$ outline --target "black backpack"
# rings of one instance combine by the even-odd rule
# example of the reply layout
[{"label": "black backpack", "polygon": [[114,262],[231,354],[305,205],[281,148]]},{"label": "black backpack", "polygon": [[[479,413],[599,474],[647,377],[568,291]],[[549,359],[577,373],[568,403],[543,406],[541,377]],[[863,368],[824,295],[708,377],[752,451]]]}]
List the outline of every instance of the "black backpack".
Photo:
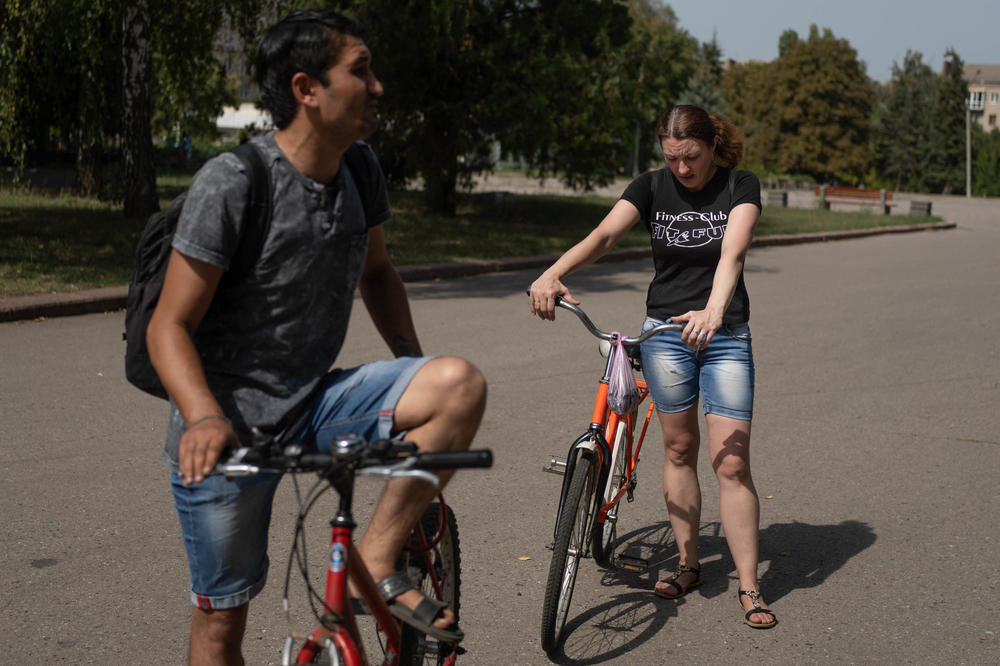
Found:
[{"label": "black backpack", "polygon": [[[125,368],[127,381],[145,392],[164,399],[168,396],[150,360],[146,344],[146,330],[158,301],[172,248],[172,240],[187,192],[183,192],[167,208],[154,214],[148,220],[137,246],[133,275],[130,280],[126,304],[125,327],[123,338],[126,342]],[[251,203],[246,212],[252,219],[245,220],[244,229],[237,252],[230,270],[232,275],[245,275],[251,270],[259,257],[269,228],[271,211],[271,187],[266,166],[258,149],[249,140],[231,151],[243,161],[251,180]],[[370,211],[373,195],[364,152],[371,149],[363,142],[356,142],[345,153],[344,162],[349,168],[358,190],[363,210]]]},{"label": "black backpack", "polygon": [[[133,274],[130,280],[126,304],[124,341],[126,341],[125,372],[128,381],[145,392],[164,399],[168,396],[150,360],[146,344],[146,330],[158,301],[172,248],[171,244],[187,193],[186,191],[176,197],[166,209],[153,214],[148,220],[137,246]],[[244,164],[251,181],[251,203],[246,210],[247,219],[237,252],[230,270],[244,273],[250,270],[259,256],[269,226],[271,189],[267,170],[260,152],[248,140],[232,151]]]}]

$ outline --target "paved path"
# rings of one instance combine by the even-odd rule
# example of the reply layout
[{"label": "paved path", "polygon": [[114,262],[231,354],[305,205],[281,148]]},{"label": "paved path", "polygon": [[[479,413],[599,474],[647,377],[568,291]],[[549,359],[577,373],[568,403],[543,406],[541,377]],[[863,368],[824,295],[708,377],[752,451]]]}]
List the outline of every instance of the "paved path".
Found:
[{"label": "paved path", "polygon": [[[644,450],[637,501],[623,510],[624,549],[647,556],[653,566],[642,573],[600,570],[589,560],[582,566],[561,663],[827,664],[838,663],[984,664],[1000,662],[1000,573],[997,482],[1000,465],[1000,311],[997,300],[1000,212],[996,203],[935,198],[935,212],[959,224],[956,230],[753,250],[748,261],[759,387],[754,434],[754,477],[761,495],[762,585],[782,624],[773,631],[756,632],[740,624],[733,567],[719,533],[716,485],[703,456],[705,585],[680,601],[661,600],[648,593],[655,579],[673,567],[675,553],[658,486],[662,452],[653,439]],[[186,565],[160,455],[164,404],[136,392],[122,378],[121,313],[0,324],[0,415],[0,466],[5,548],[0,553],[0,653],[5,663],[176,664],[183,662],[187,614]],[[459,515],[464,563],[463,608],[469,664],[547,664],[539,646],[538,625],[558,478],[541,472],[549,453],[562,453],[588,421],[592,388],[600,363],[593,340],[567,315],[551,325],[529,318],[523,293],[535,270],[409,285],[418,327],[428,353],[456,353],[474,361],[490,380],[490,403],[477,445],[494,448],[497,464],[491,471],[462,473],[448,491]],[[246,646],[247,664],[277,664],[284,623],[280,593],[295,506],[288,483],[279,492],[272,532],[272,579],[252,610]],[[648,270],[646,261],[593,267],[570,282],[599,326],[633,329],[639,325]],[[360,315],[352,323],[342,362],[351,363],[386,356],[371,327]],[[322,569],[325,516],[315,515],[312,560]],[[367,483],[357,512],[369,511],[375,488]],[[300,591],[292,600],[300,611],[306,602]]]}]

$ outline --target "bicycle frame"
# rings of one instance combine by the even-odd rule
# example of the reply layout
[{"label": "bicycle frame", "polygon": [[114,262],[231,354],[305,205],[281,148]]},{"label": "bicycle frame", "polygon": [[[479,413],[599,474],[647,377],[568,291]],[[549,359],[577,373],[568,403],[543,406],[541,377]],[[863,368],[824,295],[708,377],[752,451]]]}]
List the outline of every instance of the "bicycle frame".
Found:
[{"label": "bicycle frame", "polygon": [[[624,477],[620,487],[613,498],[600,506],[596,518],[596,522],[601,523],[605,520],[609,511],[620,502],[622,495],[626,492],[638,462],[641,449],[655,406],[651,401],[643,422],[643,427],[637,440],[633,440],[635,424],[632,420],[637,416],[629,413],[626,417],[625,464]],[[611,433],[616,432],[618,425],[623,417],[610,411],[606,432]],[[640,404],[649,395],[646,382],[642,380],[637,380],[641,395]],[[610,473],[610,461],[605,470],[603,467],[599,482],[602,489],[607,483],[607,477]]]},{"label": "bicycle frame", "polygon": [[[348,580],[352,582],[374,617],[380,631],[385,633],[384,664],[395,664],[399,662],[402,637],[399,621],[391,614],[371,575],[353,544],[353,531],[356,525],[351,515],[351,500],[353,492],[353,476],[342,475],[331,481],[341,497],[337,515],[331,522],[332,531],[321,622],[322,626],[311,633],[299,652],[295,662],[290,662],[291,638],[286,642],[286,654],[283,663],[309,664],[332,641],[346,666],[360,666],[369,664],[348,592]],[[420,543],[406,546],[411,552],[419,550],[426,563],[438,599],[442,597],[442,584],[431,563],[430,550],[441,538],[446,526],[444,497],[438,494],[442,516],[440,531],[429,543],[422,527],[418,522],[415,528]]]},{"label": "bicycle frame", "polygon": [[[636,467],[640,450],[654,409],[652,401],[647,409],[642,430],[637,441],[633,439],[635,423],[631,422],[634,414],[620,415],[608,409],[607,399],[611,358],[609,353],[604,374],[599,383],[595,397],[591,423],[587,431],[574,441],[567,455],[565,471],[556,516],[561,515],[569,482],[572,478],[576,463],[582,451],[589,451],[597,455],[597,462],[600,470],[597,486],[600,493],[606,485],[611,471],[612,449],[607,436],[613,437],[622,419],[626,419],[626,463],[625,478],[621,487],[612,500],[600,506],[595,516],[596,522],[603,522],[609,512],[620,500]],[[640,405],[649,395],[646,381],[636,379],[640,392]],[[558,518],[554,531],[558,525]]]}]

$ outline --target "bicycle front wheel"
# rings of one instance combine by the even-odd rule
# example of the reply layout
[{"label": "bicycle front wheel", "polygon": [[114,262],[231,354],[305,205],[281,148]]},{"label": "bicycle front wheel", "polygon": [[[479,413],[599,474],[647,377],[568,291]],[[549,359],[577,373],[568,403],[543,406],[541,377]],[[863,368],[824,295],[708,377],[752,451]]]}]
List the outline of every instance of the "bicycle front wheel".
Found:
[{"label": "bicycle front wheel", "polygon": [[[445,528],[441,531],[442,512],[440,503],[434,502],[426,510],[421,520],[425,538],[432,543],[440,531],[440,539],[425,552],[414,549],[410,552],[407,569],[415,585],[425,596],[445,602],[458,620],[460,596],[460,550],[456,517],[450,507],[445,506]],[[413,627],[403,623],[400,651],[400,663],[407,666],[441,665],[454,662],[457,645],[436,641]]]},{"label": "bicycle front wheel", "polygon": [[543,649],[550,655],[557,649],[567,618],[580,560],[586,552],[586,540],[597,482],[597,466],[590,456],[581,455],[577,461],[558,522],[552,557],[544,597],[541,628],[541,640]]}]

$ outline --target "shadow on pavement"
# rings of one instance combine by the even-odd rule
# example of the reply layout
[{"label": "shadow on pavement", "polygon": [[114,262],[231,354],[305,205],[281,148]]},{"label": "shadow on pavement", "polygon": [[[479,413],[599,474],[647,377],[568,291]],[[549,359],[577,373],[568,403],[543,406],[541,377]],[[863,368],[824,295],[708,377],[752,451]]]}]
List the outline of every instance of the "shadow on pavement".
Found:
[{"label": "shadow on pavement", "polygon": [[671,618],[676,617],[678,605],[659,598],[646,592],[629,592],[614,596],[598,606],[588,609],[568,621],[563,632],[564,642],[553,663],[581,666],[606,662],[625,655],[647,641],[655,637]]},{"label": "shadow on pavement", "polygon": [[[427,282],[412,282],[405,285],[410,298],[445,299],[458,296],[503,297],[513,295],[525,295],[525,309],[527,305],[526,291],[544,268],[535,268],[506,273],[493,273],[476,276],[476,283],[464,278]],[[569,286],[572,291],[599,293],[626,290],[635,292],[640,303],[644,299],[652,269],[649,259],[602,265],[605,269],[615,266],[615,270],[584,270],[572,275]],[[649,275],[639,282],[619,273],[647,270]],[[482,279],[489,276],[489,280]]]},{"label": "shadow on pavement", "polygon": [[[607,588],[629,588],[628,592],[617,594],[601,604],[570,617],[564,631],[564,645],[553,663],[583,666],[621,657],[655,636],[685,601],[662,600],[651,592],[656,581],[668,577],[676,564],[677,553],[669,523],[665,521],[635,530],[618,538],[616,552],[645,560],[646,566],[639,571],[618,567],[604,570],[600,585]],[[761,588],[767,601],[771,604],[798,589],[815,587],[854,557],[875,543],[877,536],[868,524],[854,520],[846,520],[834,525],[814,525],[798,522],[773,524],[759,531]],[[719,522],[702,524],[699,537],[703,584],[691,592],[708,598],[735,594],[736,571]]]}]

